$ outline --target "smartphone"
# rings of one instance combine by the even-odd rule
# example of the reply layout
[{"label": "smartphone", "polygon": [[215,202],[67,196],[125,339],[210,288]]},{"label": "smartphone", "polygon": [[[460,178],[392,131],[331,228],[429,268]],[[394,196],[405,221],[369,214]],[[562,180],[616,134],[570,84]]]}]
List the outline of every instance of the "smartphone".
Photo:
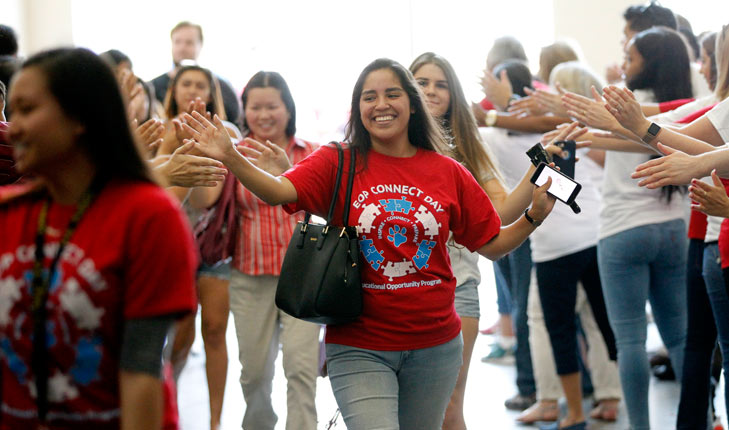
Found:
[{"label": "smartphone", "polygon": [[553,144],[563,149],[564,158],[558,155],[553,157],[553,160],[556,166],[559,167],[561,172],[573,179],[574,179],[574,175],[576,156],[576,142],[573,140],[566,141],[558,141]]},{"label": "smartphone", "polygon": [[544,147],[538,142],[527,151],[526,153],[534,165],[537,166],[541,163],[549,164],[553,161],[551,155],[545,151]]},{"label": "smartphone", "polygon": [[548,192],[552,195],[566,204],[571,205],[581,190],[581,185],[566,175],[542,162],[537,168],[530,181],[538,186],[544,185],[550,176],[553,180]]}]

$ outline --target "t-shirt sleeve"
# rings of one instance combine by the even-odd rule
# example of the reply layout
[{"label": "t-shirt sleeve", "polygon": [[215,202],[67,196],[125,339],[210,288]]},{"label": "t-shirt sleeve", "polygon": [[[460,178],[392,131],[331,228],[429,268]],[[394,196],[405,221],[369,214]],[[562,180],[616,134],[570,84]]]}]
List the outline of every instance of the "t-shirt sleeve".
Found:
[{"label": "t-shirt sleeve", "polygon": [[707,117],[720,135],[724,142],[729,142],[729,99],[725,99],[707,113]]},{"label": "t-shirt sleeve", "polygon": [[458,195],[458,202],[454,207],[450,219],[450,228],[456,242],[466,247],[471,251],[474,252],[484,245],[500,232],[501,221],[485,191],[479,185],[470,173],[463,167],[457,164],[456,180]]},{"label": "t-shirt sleeve", "polygon": [[135,211],[132,219],[128,224],[126,253],[126,262],[123,275],[124,295],[124,319],[142,318],[174,314],[183,314],[194,310],[196,306],[195,275],[197,267],[197,258],[190,229],[181,212],[161,189],[144,200]]},{"label": "t-shirt sleeve", "polygon": [[326,145],[317,149],[282,175],[292,182],[297,192],[297,201],[292,203],[283,205],[283,209],[290,214],[300,211],[306,211],[316,215],[324,217],[328,210],[333,192],[334,180],[336,174],[337,160],[336,149]]}]

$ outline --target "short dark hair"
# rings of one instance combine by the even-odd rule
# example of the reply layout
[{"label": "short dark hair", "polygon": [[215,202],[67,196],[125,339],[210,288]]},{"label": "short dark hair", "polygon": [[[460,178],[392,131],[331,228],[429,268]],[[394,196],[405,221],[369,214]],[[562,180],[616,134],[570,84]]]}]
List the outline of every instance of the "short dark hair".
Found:
[{"label": "short dark hair", "polygon": [[346,126],[345,140],[349,142],[350,146],[360,152],[364,160],[371,146],[371,138],[361,119],[360,100],[365,82],[370,73],[383,69],[389,69],[396,75],[408,97],[412,111],[408,125],[408,139],[413,146],[435,151],[450,155],[444,135],[440,127],[430,113],[425,104],[423,93],[410,71],[396,61],[386,58],[380,58],[370,63],[361,73],[355,85],[352,96],[350,118]]},{"label": "short dark hair", "polygon": [[17,37],[14,30],[10,27],[6,25],[0,24],[0,56],[8,55],[13,56],[17,55],[18,50],[18,46]]},{"label": "short dark hair", "polygon": [[122,96],[115,76],[107,64],[91,51],[83,48],[62,48],[41,52],[30,57],[21,67],[21,71],[30,68],[38,69],[46,78],[49,91],[58,102],[64,113],[81,124],[84,130],[77,143],[85,152],[96,167],[97,179],[104,181],[115,179],[125,179],[151,181],[151,176],[146,163],[142,158],[129,126]]},{"label": "short dark hair", "polygon": [[632,90],[639,89],[648,89],[653,91],[657,102],[662,102],[693,97],[691,84],[690,63],[687,47],[681,36],[676,31],[663,27],[655,27],[638,33],[633,39],[633,44],[643,60],[643,68],[638,74],[626,82],[627,87]]},{"label": "short dark hair", "polygon": [[675,30],[678,28],[676,17],[673,12],[669,9],[660,5],[657,1],[651,1],[646,5],[636,5],[628,7],[625,11],[623,16],[632,31],[639,32],[657,26],[663,26]]},{"label": "short dark hair", "polygon": [[280,91],[281,98],[289,115],[289,119],[286,126],[285,132],[288,137],[293,137],[296,132],[296,110],[294,100],[287,84],[283,77],[279,73],[272,71],[259,71],[250,78],[241,96],[242,108],[242,118],[241,122],[244,134],[250,133],[250,129],[245,116],[245,110],[248,100],[248,95],[250,90],[256,88],[275,88]]},{"label": "short dark hair", "polygon": [[521,97],[527,96],[524,90],[524,86],[530,89],[533,89],[532,83],[533,79],[531,72],[526,62],[519,60],[507,60],[497,65],[493,70],[493,74],[498,77],[502,70],[506,70],[508,78],[512,86],[513,93]]},{"label": "short dark hair", "polygon": [[197,29],[199,34],[199,39],[202,44],[203,42],[203,32],[202,27],[198,24],[193,23],[189,21],[182,21],[180,22],[174,26],[170,32],[170,37],[178,30],[182,28],[191,27]]}]

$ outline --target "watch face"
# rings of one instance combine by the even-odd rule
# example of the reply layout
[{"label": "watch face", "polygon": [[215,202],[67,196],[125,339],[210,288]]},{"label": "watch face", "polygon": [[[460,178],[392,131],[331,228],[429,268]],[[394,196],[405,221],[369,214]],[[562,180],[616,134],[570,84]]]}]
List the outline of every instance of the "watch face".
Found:
[{"label": "watch face", "polygon": [[647,132],[652,135],[655,136],[656,136],[659,131],[662,128],[655,123],[651,123],[651,124]]}]

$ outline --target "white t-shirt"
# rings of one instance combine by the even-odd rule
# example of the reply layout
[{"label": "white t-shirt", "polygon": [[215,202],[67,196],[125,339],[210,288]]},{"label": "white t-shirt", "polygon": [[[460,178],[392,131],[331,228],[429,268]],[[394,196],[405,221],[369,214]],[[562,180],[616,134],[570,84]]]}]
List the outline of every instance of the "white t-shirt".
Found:
[{"label": "white t-shirt", "polygon": [[718,102],[717,98],[713,93],[711,95],[696,99],[675,109],[650,117],[651,120],[659,124],[673,124],[677,121],[702,109]]},{"label": "white t-shirt", "polygon": [[597,164],[585,162],[587,149],[579,149],[577,153],[580,160],[575,165],[575,180],[583,186],[575,201],[581,208],[580,214],[575,214],[570,207],[557,200],[553,210],[541,226],[531,234],[530,239],[533,262],[543,262],[552,260],[584,250],[597,244],[598,236],[598,218],[601,198],[598,188],[591,178],[597,174],[593,170],[602,170]]},{"label": "white t-shirt", "polygon": [[[630,178],[636,166],[651,159],[651,155],[620,152],[614,151],[607,151],[605,166],[605,179],[603,185],[603,194],[602,207],[600,211],[600,227],[599,238],[602,239],[632,228],[645,225],[665,222],[685,218],[685,209],[688,204],[686,196],[674,191],[670,204],[662,196],[661,189],[651,190],[637,185],[639,180]],[[636,90],[634,94],[640,103],[649,103],[655,101],[652,91]]]},{"label": "white t-shirt", "polygon": [[725,142],[729,142],[729,97],[721,102],[707,113],[706,115],[709,120]]}]

